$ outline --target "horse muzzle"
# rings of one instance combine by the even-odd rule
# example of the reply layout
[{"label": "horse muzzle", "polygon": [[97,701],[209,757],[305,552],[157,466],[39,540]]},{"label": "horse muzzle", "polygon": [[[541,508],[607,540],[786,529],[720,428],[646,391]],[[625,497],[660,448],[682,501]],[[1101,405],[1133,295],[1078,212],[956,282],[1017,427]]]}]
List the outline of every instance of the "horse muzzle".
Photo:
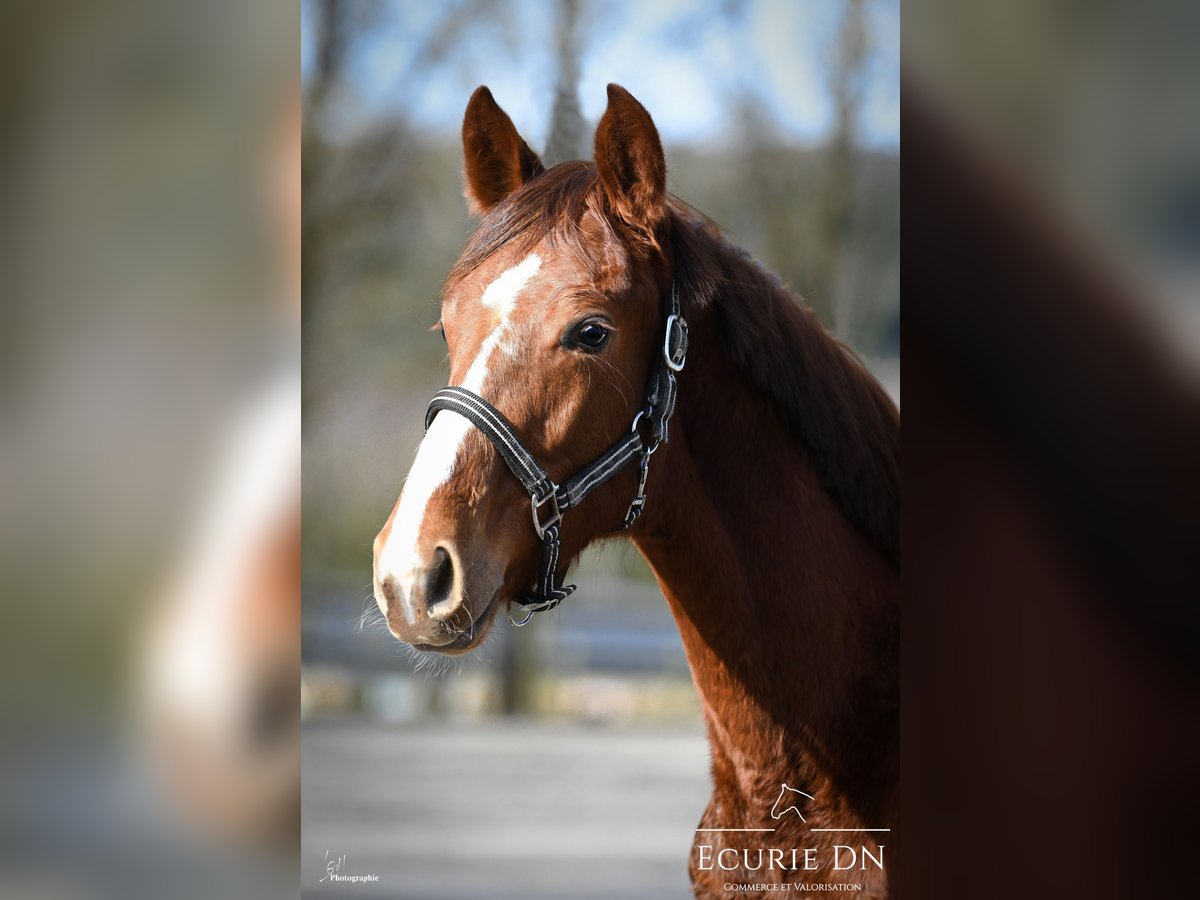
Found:
[{"label": "horse muzzle", "polygon": [[[463,653],[477,646],[486,635],[496,610],[499,584],[492,591],[467,589],[468,574],[453,542],[442,541],[436,544],[424,564],[400,572],[387,571],[376,554],[374,593],[376,602],[394,636],[419,650],[446,653]],[[469,601],[468,596],[481,596],[491,598],[482,607]],[[482,588],[481,579],[477,576],[471,579],[474,587]]]}]

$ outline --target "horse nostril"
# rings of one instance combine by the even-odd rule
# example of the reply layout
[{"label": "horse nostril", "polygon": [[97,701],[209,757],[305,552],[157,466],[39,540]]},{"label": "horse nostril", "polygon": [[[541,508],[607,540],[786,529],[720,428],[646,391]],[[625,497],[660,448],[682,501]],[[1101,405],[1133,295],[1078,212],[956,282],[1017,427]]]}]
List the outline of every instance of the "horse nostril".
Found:
[{"label": "horse nostril", "polygon": [[428,608],[433,611],[439,606],[446,604],[450,601],[453,588],[454,576],[453,562],[450,555],[445,548],[440,546],[435,549],[433,564],[427,569],[426,579]]}]

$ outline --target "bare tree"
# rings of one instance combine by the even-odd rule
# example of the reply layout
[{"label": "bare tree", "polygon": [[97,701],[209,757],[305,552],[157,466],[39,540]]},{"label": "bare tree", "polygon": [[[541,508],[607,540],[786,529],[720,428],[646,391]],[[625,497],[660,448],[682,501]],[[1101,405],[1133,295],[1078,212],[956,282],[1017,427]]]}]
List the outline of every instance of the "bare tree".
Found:
[{"label": "bare tree", "polygon": [[865,68],[869,47],[869,35],[866,20],[866,0],[845,0],[829,80],[829,89],[834,109],[834,130],[828,146],[826,175],[822,195],[824,252],[819,256],[821,269],[816,281],[828,294],[834,313],[834,329],[844,339],[850,339],[853,326],[853,295],[839,272],[851,237],[858,121],[862,104]]},{"label": "bare tree", "polygon": [[579,98],[580,64],[579,25],[584,0],[562,0],[558,5],[555,32],[556,78],[552,111],[545,156],[548,166],[566,160],[579,158],[583,155],[585,128]]}]

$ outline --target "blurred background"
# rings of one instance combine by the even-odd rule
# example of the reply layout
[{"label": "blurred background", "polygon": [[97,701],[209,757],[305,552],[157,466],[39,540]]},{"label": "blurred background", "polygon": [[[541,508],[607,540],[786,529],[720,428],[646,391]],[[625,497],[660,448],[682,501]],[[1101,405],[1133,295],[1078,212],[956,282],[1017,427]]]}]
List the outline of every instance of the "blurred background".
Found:
[{"label": "blurred background", "polygon": [[1004,3],[904,1],[904,601],[903,645],[905,854],[938,862],[901,869],[906,896],[994,898],[1025,897],[1168,895],[1185,887],[1178,874],[1145,863],[1190,852],[1190,831],[1163,824],[1189,821],[1200,797],[1194,762],[1200,749],[1200,607],[1196,604],[1200,437],[1200,184],[1200,6],[1190,0],[1010,0]]},{"label": "blurred background", "polygon": [[299,10],[291,3],[114,2],[8,3],[0,14],[3,115],[3,315],[0,327],[0,570],[0,892],[9,897],[187,897],[295,895],[299,818],[298,652],[299,350]]},{"label": "blurred background", "polygon": [[591,157],[591,138],[612,80],[629,89],[651,112],[665,145],[671,190],[709,216],[813,305],[825,325],[860,353],[899,401],[899,4],[893,0],[641,2],[630,0],[411,3],[312,1],[302,4],[304,425],[303,614],[304,833],[301,866],[304,892],[345,890],[322,878],[327,850],[346,872],[379,874],[379,884],[354,887],[383,896],[508,897],[688,896],[687,850],[708,794],[707,744],[679,636],[650,572],[633,549],[617,542],[588,552],[577,567],[572,602],[519,631],[502,621],[485,647],[468,658],[419,671],[378,620],[371,592],[371,542],[396,501],[422,432],[424,406],[447,379],[444,344],[435,333],[440,285],[473,227],[463,196],[460,127],[468,96],[485,83],[545,163]]},{"label": "blurred background", "polygon": [[[498,640],[447,678],[419,672],[378,632],[354,630],[368,597],[370,540],[401,489],[427,395],[444,380],[440,341],[428,335],[440,280],[470,229],[461,198],[457,125],[470,89],[487,82],[531,143],[552,160],[584,152],[609,79],[624,83],[652,110],[667,145],[673,187],[788,280],[897,392],[899,10],[891,3],[430,4],[83,1],[5,4],[0,14],[3,323],[0,339],[0,878],[9,897],[295,896],[300,876],[280,847],[297,709],[263,664],[299,633],[285,602],[253,630],[238,618],[210,618],[202,640],[170,624],[186,598],[230,597],[202,579],[214,510],[286,508],[295,423],[269,414],[295,408],[298,282],[306,293],[305,675],[305,890],[320,891],[327,858],[382,880],[358,893],[476,896],[482,864],[493,896],[571,896],[684,895],[686,846],[706,795],[707,752],[675,635],[636,558],[615,548],[587,559],[571,606],[539,620],[521,650]],[[907,0],[904,5],[906,160],[905,779],[908,846],[936,860],[911,896],[1008,896],[1017,870],[1024,894],[1097,897],[1178,892],[1176,868],[1144,862],[1186,857],[1196,796],[1195,413],[1200,264],[1199,5],[1189,1]],[[948,218],[945,193],[977,201],[951,164],[984,157],[1001,194],[1041,210],[1029,227],[974,230],[996,204]],[[1032,271],[1022,241],[1055,220],[1102,286],[1082,293]],[[147,710],[185,711],[191,740],[159,742]],[[171,647],[195,663],[191,679],[173,680],[149,661]],[[984,278],[965,248],[1018,253]],[[304,271],[297,262],[299,181],[305,185]],[[255,647],[221,638],[244,632],[281,638]],[[259,765],[274,774],[265,793],[251,789]],[[488,835],[468,844],[461,830],[479,820]],[[1030,274],[1018,291],[1000,281],[1005,272]],[[303,92],[304,170],[296,164]],[[1029,817],[1031,793],[1054,816]],[[248,596],[287,597],[286,583]]]},{"label": "blurred background", "polygon": [[1148,3],[1015,0],[1000,4],[905,0],[905,65],[910,87],[933,104],[1050,211],[1112,268],[1137,286],[1141,314],[1180,361],[1197,362],[1200,327],[1200,116],[1196,116],[1198,63],[1193,52],[1200,26],[1200,8],[1186,0],[1154,0]]}]

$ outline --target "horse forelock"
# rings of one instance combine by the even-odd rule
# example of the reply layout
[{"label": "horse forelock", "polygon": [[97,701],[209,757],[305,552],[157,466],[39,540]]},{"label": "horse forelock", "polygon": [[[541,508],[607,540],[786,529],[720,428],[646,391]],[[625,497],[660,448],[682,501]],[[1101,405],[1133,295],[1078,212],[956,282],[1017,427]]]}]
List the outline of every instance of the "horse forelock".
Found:
[{"label": "horse forelock", "polygon": [[584,255],[595,250],[587,246],[587,239],[581,226],[585,213],[590,209],[600,214],[599,221],[606,221],[603,211],[603,190],[594,163],[572,161],[560,164],[532,178],[486,213],[445,280],[444,294],[502,250],[517,257],[527,254],[535,245],[544,240]]}]

